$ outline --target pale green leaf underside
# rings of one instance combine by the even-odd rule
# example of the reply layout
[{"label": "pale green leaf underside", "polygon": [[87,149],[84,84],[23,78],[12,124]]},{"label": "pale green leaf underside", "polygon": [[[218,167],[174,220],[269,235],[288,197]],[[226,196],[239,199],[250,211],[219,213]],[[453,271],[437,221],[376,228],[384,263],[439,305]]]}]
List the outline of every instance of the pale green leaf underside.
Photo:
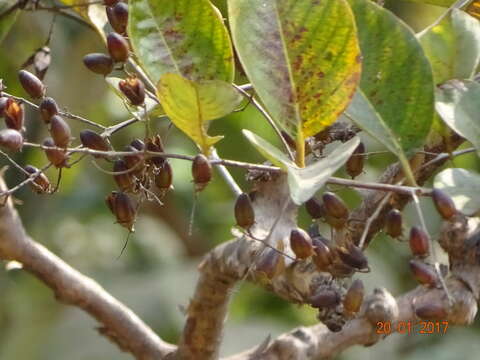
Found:
[{"label": "pale green leaf underside", "polygon": [[294,163],[282,152],[277,148],[259,136],[252,132],[248,130],[244,129],[242,131],[244,135],[255,148],[261,154],[273,164],[285,170],[286,170],[288,166],[294,166]]},{"label": "pale green leaf underside", "polygon": [[128,32],[133,49],[140,63],[153,82],[157,83],[162,75],[166,73],[176,73],[192,80],[219,79],[229,82],[233,81],[234,69],[233,52],[228,32],[217,9],[207,0],[129,0],[129,21]]},{"label": "pale green leaf underside", "polygon": [[437,174],[434,180],[434,187],[447,193],[453,200],[457,209],[468,215],[472,215],[476,213],[480,210],[480,199],[479,195],[480,181],[480,175],[460,168],[449,168]]},{"label": "pale green leaf underside", "polygon": [[281,128],[294,137],[300,130],[303,136],[312,136],[336,120],[348,104],[358,84],[361,69],[360,54],[353,15],[345,0],[325,0],[321,1],[301,0],[229,0],[229,17],[232,35],[238,55],[248,77],[266,108]]}]

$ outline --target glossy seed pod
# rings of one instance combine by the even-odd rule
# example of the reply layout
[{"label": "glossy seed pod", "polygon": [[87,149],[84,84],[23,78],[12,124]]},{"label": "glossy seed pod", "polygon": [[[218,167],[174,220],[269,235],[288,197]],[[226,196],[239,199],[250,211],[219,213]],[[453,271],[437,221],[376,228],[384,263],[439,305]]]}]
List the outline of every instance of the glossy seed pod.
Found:
[{"label": "glossy seed pod", "polygon": [[[34,186],[32,183],[32,190],[38,194],[42,194],[50,192],[51,186],[50,182],[47,177],[44,173],[40,173],[40,174],[36,176],[35,180],[33,180]],[[32,174],[36,173],[40,170],[34,166],[28,165],[24,167],[24,169],[28,174]]]},{"label": "glossy seed pod", "polygon": [[313,238],[312,243],[314,247],[314,252],[313,261],[319,271],[327,271],[329,267],[333,261],[333,256],[329,246],[325,243],[317,238]]},{"label": "glossy seed pod", "polygon": [[309,299],[310,305],[315,308],[331,308],[337,306],[340,302],[341,298],[338,292],[332,289],[323,289]]},{"label": "glossy seed pod", "polygon": [[110,55],[114,62],[127,62],[129,55],[129,48],[128,41],[121,35],[117,33],[113,32],[108,34],[107,39],[107,48]]},{"label": "glossy seed pod", "polygon": [[114,63],[111,57],[105,54],[101,53],[92,53],[87,55],[83,58],[83,62],[86,67],[91,71],[95,73],[100,74],[105,76],[112,72]]},{"label": "glossy seed pod", "polygon": [[300,228],[295,229],[291,230],[290,237],[290,246],[295,255],[297,259],[306,259],[314,254],[314,250],[312,240],[307,232]]},{"label": "glossy seed pod", "polygon": [[70,127],[63,118],[55,114],[50,120],[50,133],[56,146],[62,148],[67,148],[70,143],[71,139],[71,131]]},{"label": "glossy seed pod", "polygon": [[419,257],[425,257],[429,255],[429,239],[427,233],[422,229],[418,227],[414,226],[411,229],[409,239],[409,243],[412,254]]},{"label": "glossy seed pod", "polygon": [[8,128],[16,130],[21,131],[23,130],[24,120],[24,110],[23,105],[18,103],[14,98],[8,98],[6,102],[4,107],[3,114],[5,119],[5,123]]},{"label": "glossy seed pod", "polygon": [[4,148],[4,149],[9,151],[16,152],[21,150],[23,146],[23,138],[22,134],[18,131],[13,129],[4,129],[0,131],[0,147]]},{"label": "glossy seed pod", "polygon": [[0,118],[3,118],[4,116],[4,112],[8,99],[8,97],[4,96],[0,96]]},{"label": "glossy seed pod", "polygon": [[442,321],[447,320],[448,312],[445,306],[439,301],[433,301],[415,306],[415,314],[420,318],[425,320],[436,321]]},{"label": "glossy seed pod", "polygon": [[285,268],[285,264],[283,255],[276,251],[270,248],[265,248],[255,265],[255,271],[256,275],[262,280],[271,280],[275,277],[279,275]]},{"label": "glossy seed pod", "polygon": [[363,154],[365,153],[365,147],[363,143],[361,142],[357,147],[351,156],[348,160],[346,164],[346,171],[349,176],[353,179],[359,175],[363,172],[364,164],[364,158]]},{"label": "glossy seed pod", "polygon": [[450,196],[449,196],[444,192],[438,189],[434,189],[432,192],[432,198],[435,206],[438,212],[442,217],[443,219],[448,220],[452,218],[457,212],[455,205],[453,201]]},{"label": "glossy seed pod", "polygon": [[125,29],[128,23],[128,17],[129,13],[128,6],[125,2],[117,2],[113,7],[113,13],[116,19],[118,24],[123,26]]},{"label": "glossy seed pod", "polygon": [[120,81],[118,85],[121,92],[125,95],[132,105],[138,106],[143,104],[145,100],[145,87],[142,81],[135,77],[131,77]]},{"label": "glossy seed pod", "polygon": [[135,138],[135,139],[131,141],[130,146],[139,151],[143,151],[145,148],[145,143],[141,140],[137,138]]},{"label": "glossy seed pod", "polygon": [[[160,135],[157,134],[156,136],[148,140],[145,146],[146,146],[147,151],[156,152],[164,152],[164,148],[163,145]],[[152,156],[147,159],[147,161],[151,163],[157,167],[161,167],[166,159],[164,157],[160,156]]]},{"label": "glossy seed pod", "polygon": [[319,201],[314,197],[310,199],[305,203],[305,207],[308,213],[312,219],[318,219],[324,216],[325,211],[320,201]]},{"label": "glossy seed pod", "polygon": [[356,279],[352,283],[347,292],[343,301],[344,308],[347,312],[352,313],[357,313],[360,309],[364,299],[365,291],[363,283],[360,279]]},{"label": "glossy seed pod", "polygon": [[106,6],[113,6],[121,0],[103,0],[103,4]]},{"label": "glossy seed pod", "polygon": [[[100,135],[93,131],[88,129],[84,129],[79,133],[80,140],[83,146],[89,149],[99,151],[109,151],[110,147],[106,140]],[[101,155],[95,155],[95,157],[101,157]]]},{"label": "glossy seed pod", "polygon": [[385,230],[388,235],[394,238],[399,238],[402,234],[402,228],[403,224],[402,215],[400,211],[396,209],[392,209],[387,213],[385,221]]},{"label": "glossy seed pod", "polygon": [[158,188],[163,192],[167,191],[171,188],[172,184],[173,176],[173,171],[171,166],[169,162],[165,161],[162,166],[159,172],[155,177],[155,183]]},{"label": "glossy seed pod", "polygon": [[352,244],[351,244],[346,247],[341,247],[337,248],[337,253],[342,262],[351,267],[358,270],[364,270],[368,269],[368,261],[365,255],[360,248]]},{"label": "glossy seed pod", "polygon": [[197,154],[193,160],[191,169],[192,173],[193,180],[195,187],[195,192],[199,192],[203,190],[208,184],[212,178],[212,167],[209,160],[206,156],[202,154]]},{"label": "glossy seed pod", "polygon": [[59,113],[59,109],[57,104],[53,98],[49,97],[45,97],[42,101],[39,106],[39,110],[44,123],[49,124],[52,117],[53,116],[58,114]]},{"label": "glossy seed pod", "polygon": [[234,208],[234,212],[237,225],[247,230],[254,225],[255,221],[255,216],[253,207],[252,203],[248,194],[242,193],[237,197]]},{"label": "glossy seed pod", "polygon": [[349,211],[346,205],[341,198],[334,194],[330,192],[325,192],[322,197],[325,210],[327,214],[335,218],[344,219],[348,218]]},{"label": "glossy seed pod", "polygon": [[[118,174],[113,175],[115,181],[120,190],[124,192],[128,192],[134,190],[134,181],[131,173],[124,173]],[[128,171],[128,167],[122,159],[119,159],[114,162],[113,170],[115,173]]]},{"label": "glossy seed pod", "polygon": [[34,99],[41,98],[44,96],[46,90],[41,80],[33,74],[25,70],[20,70],[18,74],[19,80],[24,90]]},{"label": "glossy seed pod", "polygon": [[127,24],[122,22],[122,19],[118,18],[116,13],[115,10],[115,5],[113,6],[107,6],[106,9],[106,15],[109,23],[115,32],[120,33],[118,34],[126,35],[127,28]]},{"label": "glossy seed pod", "polygon": [[134,231],[134,224],[136,217],[136,209],[132,199],[126,194],[122,192],[118,192],[115,197],[113,206],[116,218],[118,223],[130,231]]},{"label": "glossy seed pod", "polygon": [[438,278],[437,274],[435,270],[432,266],[426,264],[420,261],[412,259],[410,262],[410,269],[413,274],[415,279],[421,284],[431,287],[435,287],[438,282]]},{"label": "glossy seed pod", "polygon": [[[66,166],[67,164],[67,154],[65,150],[50,149],[46,149],[44,150],[48,160],[57,168],[61,168]],[[48,138],[43,142],[43,146],[50,147],[56,147],[55,143],[54,143],[53,139],[49,138]]]}]

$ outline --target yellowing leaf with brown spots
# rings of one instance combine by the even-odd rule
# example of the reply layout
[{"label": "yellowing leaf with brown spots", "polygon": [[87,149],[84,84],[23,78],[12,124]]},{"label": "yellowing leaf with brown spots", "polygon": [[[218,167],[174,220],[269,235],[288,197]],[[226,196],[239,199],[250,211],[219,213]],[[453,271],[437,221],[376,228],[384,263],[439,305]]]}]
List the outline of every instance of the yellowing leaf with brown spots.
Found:
[{"label": "yellowing leaf with brown spots", "polygon": [[348,105],[360,80],[361,59],[354,17],[348,3],[344,0],[228,0],[229,17],[234,43],[240,59],[247,75],[264,105],[281,128],[297,138],[307,137],[317,133],[334,122]]}]

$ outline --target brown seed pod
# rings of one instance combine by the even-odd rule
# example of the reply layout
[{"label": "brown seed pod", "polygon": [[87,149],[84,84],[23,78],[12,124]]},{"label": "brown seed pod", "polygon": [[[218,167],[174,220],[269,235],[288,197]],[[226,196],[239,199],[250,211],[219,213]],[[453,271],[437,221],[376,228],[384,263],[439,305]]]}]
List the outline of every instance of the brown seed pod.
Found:
[{"label": "brown seed pod", "polygon": [[425,320],[436,321],[441,321],[446,319],[448,315],[448,311],[442,303],[438,301],[433,301],[431,302],[422,304],[415,307],[415,312],[418,317]]},{"label": "brown seed pod", "polygon": [[159,173],[155,176],[155,183],[158,188],[163,192],[165,192],[169,190],[172,186],[172,182],[173,174],[172,168],[169,162],[165,161],[160,169]]},{"label": "brown seed pod", "polygon": [[117,33],[113,32],[108,34],[107,39],[107,45],[108,51],[110,55],[114,62],[126,62],[129,56],[129,48],[128,41],[121,35]]},{"label": "brown seed pod", "polygon": [[119,88],[121,92],[125,95],[132,105],[138,106],[143,104],[145,100],[145,87],[142,81],[135,77],[130,77],[126,79],[119,82]]},{"label": "brown seed pod", "polygon": [[129,169],[133,169],[132,174],[138,175],[142,173],[143,172],[145,168],[144,166],[145,164],[143,152],[140,151],[131,145],[127,145],[125,149],[126,152],[130,152],[137,153],[137,154],[126,155],[122,157],[125,163]]},{"label": "brown seed pod", "polygon": [[417,281],[422,284],[430,287],[434,287],[437,285],[438,281],[437,273],[433,267],[422,262],[417,260],[412,259],[410,262],[410,269],[414,276]]},{"label": "brown seed pod", "polygon": [[237,225],[247,230],[254,225],[255,221],[255,216],[253,207],[252,203],[248,194],[242,193],[237,197],[234,208],[234,212]]},{"label": "brown seed pod", "polygon": [[115,202],[115,197],[118,192],[114,191],[105,198],[105,202],[108,207],[112,213],[113,214],[115,215],[115,208],[114,210]]},{"label": "brown seed pod", "polygon": [[195,192],[199,192],[203,190],[207,186],[210,181],[212,177],[212,168],[210,163],[206,156],[202,154],[197,154],[193,160],[191,169],[192,173],[193,180],[195,187]]},{"label": "brown seed pod", "polygon": [[101,53],[92,53],[87,55],[83,58],[83,62],[86,67],[93,72],[99,74],[106,76],[113,70],[113,61],[111,57],[105,54]]},{"label": "brown seed pod", "polygon": [[14,98],[8,98],[5,105],[3,113],[4,114],[6,126],[11,129],[22,131],[24,123],[24,112],[23,105],[18,103]]},{"label": "brown seed pod", "polygon": [[[164,152],[164,149],[162,141],[160,135],[157,134],[156,136],[151,139],[148,139],[147,143],[146,144],[146,149],[147,151],[156,152]],[[152,156],[147,159],[148,162],[150,162],[157,167],[162,167],[164,160],[165,162],[165,158],[161,156]]]},{"label": "brown seed pod", "polygon": [[134,232],[134,224],[136,217],[136,209],[133,202],[130,197],[126,194],[122,192],[119,192],[115,194],[113,206],[114,212],[118,223],[129,230],[130,232]]},{"label": "brown seed pod", "polygon": [[359,175],[363,172],[364,164],[364,158],[363,154],[365,153],[365,147],[364,145],[361,141],[360,143],[355,150],[349,159],[346,164],[346,171],[349,176],[353,179]]},{"label": "brown seed pod", "polygon": [[432,192],[432,198],[435,206],[438,212],[442,217],[443,219],[448,220],[452,218],[457,212],[455,205],[452,199],[444,192],[438,189],[434,189]]},{"label": "brown seed pod", "polygon": [[71,138],[71,131],[69,126],[64,119],[57,115],[53,115],[50,120],[50,133],[56,146],[63,148],[67,148],[70,142]]},{"label": "brown seed pod", "polygon": [[351,267],[358,270],[368,270],[368,261],[365,255],[360,248],[350,243],[347,247],[348,248],[342,247],[337,248],[337,253],[342,262]]},{"label": "brown seed pod", "polygon": [[43,120],[46,124],[49,124],[50,122],[51,117],[58,114],[59,113],[59,109],[54,99],[50,97],[45,97],[42,101],[39,106],[40,113]]},{"label": "brown seed pod", "polygon": [[[51,188],[51,186],[50,182],[47,177],[44,173],[39,173],[33,181],[37,186],[32,185],[32,190],[37,193],[40,194],[46,193],[50,192]],[[35,173],[39,172],[39,169],[33,166],[29,165],[28,165],[24,167],[24,169],[27,173],[31,175]]]},{"label": "brown seed pod", "polygon": [[411,251],[414,256],[423,257],[421,258],[428,256],[429,252],[429,240],[428,236],[425,231],[418,227],[413,226],[410,232],[409,243]]},{"label": "brown seed pod", "polygon": [[385,230],[388,235],[394,238],[399,238],[402,234],[402,225],[403,221],[402,219],[402,215],[400,211],[396,209],[392,209],[387,213],[385,221]]},{"label": "brown seed pod", "polygon": [[[79,135],[82,145],[87,148],[92,150],[101,151],[109,151],[110,147],[106,140],[101,136],[95,132],[88,129],[86,129],[81,131]],[[102,157],[102,155],[93,155],[96,157]]]},{"label": "brown seed pod", "polygon": [[135,138],[135,139],[131,141],[130,146],[139,151],[144,151],[145,147],[145,143],[141,140],[137,138]]},{"label": "brown seed pod", "polygon": [[18,131],[13,129],[4,129],[0,131],[0,147],[2,147],[7,150],[11,151],[16,152],[21,150],[23,146],[23,138],[22,134]]},{"label": "brown seed pod", "polygon": [[328,245],[322,241],[316,238],[313,238],[312,241],[314,248],[314,252],[313,261],[319,271],[326,271],[333,262],[333,256],[330,249]]},{"label": "brown seed pod", "polygon": [[260,281],[265,281],[267,282],[271,280],[276,276],[277,276],[283,271],[285,267],[285,263],[283,255],[276,251],[270,248],[266,248],[260,256],[255,266],[255,272],[257,277],[259,277]]},{"label": "brown seed pod", "polygon": [[326,192],[322,195],[325,210],[327,214],[335,218],[340,219],[348,219],[349,211],[343,200],[336,195],[330,192]]},{"label": "brown seed pod", "polygon": [[309,299],[309,303],[312,307],[317,308],[331,308],[336,306],[340,303],[341,297],[340,299],[340,294],[336,291],[332,289],[323,289]]},{"label": "brown seed pod", "polygon": [[4,112],[8,99],[8,97],[2,96],[0,96],[0,118],[4,117]]},{"label": "brown seed pod", "polygon": [[43,85],[42,81],[33,74],[25,70],[20,70],[18,74],[19,79],[22,86],[27,93],[33,98],[40,98],[44,96],[46,90],[44,85]]},{"label": "brown seed pod", "polygon": [[363,283],[360,279],[356,279],[352,283],[347,292],[343,301],[343,304],[346,311],[350,313],[357,313],[360,309],[363,302],[364,296],[365,291]]},{"label": "brown seed pod", "polygon": [[[67,164],[67,155],[65,150],[50,149],[46,149],[44,150],[48,160],[57,168],[61,168],[66,166]],[[55,143],[54,143],[53,139],[49,138],[47,138],[43,143],[44,146],[49,147],[56,147]]]},{"label": "brown seed pod", "polygon": [[[109,23],[115,32],[124,35],[126,34],[127,26],[126,27],[127,24],[122,23],[122,20],[118,18],[114,10],[115,6],[107,6],[106,9],[106,15]],[[128,18],[128,13],[127,16]]]},{"label": "brown seed pod", "polygon": [[121,0],[103,0],[104,5],[107,6],[113,6]]},{"label": "brown seed pod", "polygon": [[113,7],[113,13],[116,19],[117,23],[121,25],[122,25],[125,29],[128,23],[128,14],[129,16],[128,5],[124,2],[117,2]]},{"label": "brown seed pod", "polygon": [[297,259],[305,259],[313,255],[314,251],[313,247],[312,240],[308,233],[301,228],[297,228],[292,230],[290,234],[290,246],[295,255]]},{"label": "brown seed pod", "polygon": [[[134,186],[134,181],[131,173],[124,173],[122,174],[117,174],[113,175],[115,181],[120,190],[124,192],[128,192],[133,190]],[[124,172],[128,170],[128,168],[124,161],[120,159],[119,159],[114,162],[113,169],[114,172]]]},{"label": "brown seed pod", "polygon": [[324,212],[325,212],[324,208],[320,201],[319,201],[314,197],[310,199],[305,203],[305,207],[308,213],[312,219],[318,219],[324,216]]}]

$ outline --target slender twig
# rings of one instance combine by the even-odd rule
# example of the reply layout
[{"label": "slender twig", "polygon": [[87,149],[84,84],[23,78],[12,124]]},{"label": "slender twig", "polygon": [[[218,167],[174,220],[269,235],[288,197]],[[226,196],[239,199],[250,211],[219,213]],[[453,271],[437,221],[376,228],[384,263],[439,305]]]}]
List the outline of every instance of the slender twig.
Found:
[{"label": "slender twig", "polygon": [[436,163],[447,159],[452,158],[466,154],[478,151],[477,149],[472,147],[472,148],[463,149],[461,150],[455,151],[451,153],[442,153],[438,154],[435,158],[422,165],[423,166],[419,169],[423,169]]},{"label": "slender twig", "polygon": [[[238,196],[243,193],[242,189],[238,185],[233,177],[223,164],[217,163],[219,164],[215,164],[219,172],[223,178],[234,194],[236,196]],[[212,149],[211,156],[212,160],[221,160],[218,155],[216,149]]]},{"label": "slender twig", "polygon": [[363,249],[364,245],[372,223],[375,221],[389,200],[392,194],[391,192],[385,195],[385,196],[377,206],[375,210],[372,215],[368,218],[365,224],[358,246],[361,249]]},{"label": "slender twig", "polygon": [[49,164],[43,167],[36,172],[31,174],[29,177],[15,186],[7,190],[1,191],[0,193],[0,197],[7,196],[11,195],[12,194],[20,189],[24,186],[28,184],[33,182],[38,176],[52,166],[51,162]]}]

